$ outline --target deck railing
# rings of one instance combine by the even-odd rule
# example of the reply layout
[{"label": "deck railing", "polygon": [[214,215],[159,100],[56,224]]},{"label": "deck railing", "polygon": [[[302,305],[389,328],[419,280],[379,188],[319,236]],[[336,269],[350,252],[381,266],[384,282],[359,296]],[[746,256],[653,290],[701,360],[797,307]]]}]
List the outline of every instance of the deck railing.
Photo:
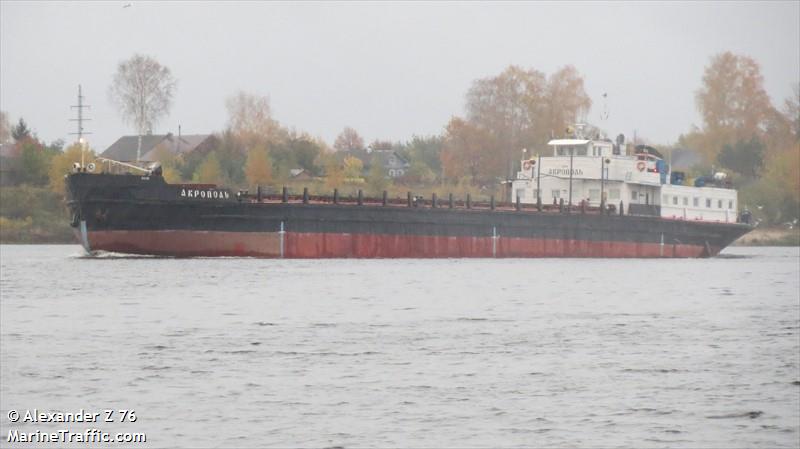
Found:
[{"label": "deck railing", "polygon": [[[301,195],[289,192],[288,188],[284,188],[280,193],[262,193],[258,190],[255,194],[247,191],[240,191],[237,195],[239,202],[260,203],[276,203],[341,205],[375,207],[392,207],[442,209],[451,209],[484,211],[488,210],[501,211],[566,213],[601,214],[601,208],[596,206],[590,206],[586,203],[574,204],[571,207],[562,200],[557,204],[535,204],[518,202],[504,202],[496,201],[493,195],[487,199],[474,200],[469,194],[464,198],[455,198],[451,193],[443,198],[433,194],[429,197],[425,197],[408,192],[406,198],[398,197],[389,197],[385,190],[381,197],[366,197],[360,189],[356,194],[342,195],[336,188],[331,195],[311,195],[306,188]],[[616,214],[618,209],[613,205],[609,205],[605,207],[605,214]]]}]

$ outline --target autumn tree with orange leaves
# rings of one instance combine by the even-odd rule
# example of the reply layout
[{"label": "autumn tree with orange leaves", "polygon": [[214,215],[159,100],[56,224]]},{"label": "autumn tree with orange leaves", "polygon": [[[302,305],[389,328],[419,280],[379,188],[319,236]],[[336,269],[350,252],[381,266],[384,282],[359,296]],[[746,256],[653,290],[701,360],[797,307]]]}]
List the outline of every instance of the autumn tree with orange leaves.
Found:
[{"label": "autumn tree with orange leaves", "polygon": [[496,138],[486,129],[459,118],[455,117],[447,124],[441,156],[444,179],[454,184],[466,177],[473,184],[493,184],[495,179],[502,176],[504,172],[504,161],[496,156],[498,142]]},{"label": "autumn tree with orange leaves", "polygon": [[363,139],[356,130],[350,127],[345,127],[341,133],[337,137],[333,145],[334,149],[337,151],[361,151],[365,148]]},{"label": "autumn tree with orange leaves", "polygon": [[[535,69],[525,69],[512,65],[497,76],[476,80],[467,93],[467,122],[455,118],[448,126],[447,136],[449,148],[442,155],[446,176],[450,179],[458,179],[465,176],[486,180],[490,177],[511,178],[517,168],[521,148],[542,148],[552,135],[561,135],[567,126],[578,122],[591,107],[591,101],[585,91],[582,77],[574,67],[566,66],[549,76]],[[468,142],[463,138],[467,135],[480,140],[476,143]],[[456,141],[464,144],[462,151],[453,146]],[[463,156],[453,153],[463,151]]]},{"label": "autumn tree with orange leaves", "polygon": [[794,96],[786,100],[781,111],[773,106],[763,86],[764,82],[759,65],[750,57],[726,52],[714,56],[705,70],[701,87],[696,94],[697,106],[702,118],[702,126],[681,137],[678,144],[698,151],[703,157],[705,165],[715,165],[734,173],[737,186],[740,190],[741,203],[756,211],[760,218],[772,223],[792,222],[800,217],[800,111],[800,87],[795,89]]},{"label": "autumn tree with orange leaves", "polygon": [[713,57],[710,64],[705,70],[701,88],[697,91],[695,99],[703,122],[702,128],[695,137],[695,146],[708,162],[714,161],[725,145],[732,145],[739,141],[750,141],[754,136],[761,137],[765,130],[768,120],[774,111],[763,85],[763,78],[758,65],[752,58],[726,52]]}]

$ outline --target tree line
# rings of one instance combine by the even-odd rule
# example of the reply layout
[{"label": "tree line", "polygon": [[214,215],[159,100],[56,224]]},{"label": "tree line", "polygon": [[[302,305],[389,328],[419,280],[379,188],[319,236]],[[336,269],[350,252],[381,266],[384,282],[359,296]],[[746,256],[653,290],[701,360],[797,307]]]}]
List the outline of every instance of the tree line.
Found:
[{"label": "tree line", "polygon": [[722,168],[733,176],[734,186],[739,189],[740,204],[746,205],[761,219],[771,223],[797,223],[800,211],[800,83],[793,86],[793,94],[777,105],[772,102],[763,85],[764,81],[758,63],[750,57],[724,52],[713,57],[705,70],[701,86],[694,95],[703,124],[680,136],[674,147],[693,149],[702,155],[702,162],[693,167],[693,173],[708,172]]},{"label": "tree line", "polygon": [[[180,155],[164,150],[157,155],[169,182],[216,183],[234,188],[277,187],[292,182],[292,169],[302,169],[315,179],[310,188],[320,190],[362,188],[373,194],[410,190],[496,193],[502,180],[513,177],[524,149],[541,149],[550,138],[562,135],[568,126],[584,120],[593,103],[584,88],[584,78],[573,66],[565,66],[549,75],[535,69],[510,66],[497,75],[475,80],[465,95],[466,104],[463,116],[453,116],[438,135],[413,137],[401,143],[377,139],[367,144],[357,130],[346,126],[332,144],[281,124],[274,116],[267,97],[241,92],[227,99],[228,122],[224,130],[216,134],[213,149]],[[658,146],[663,150],[690,149],[701,155],[702,161],[690,170],[695,176],[721,170],[728,171],[740,193],[741,203],[749,206],[757,216],[771,223],[783,223],[800,217],[800,87],[780,105],[774,105],[766,93],[758,64],[752,58],[727,52],[712,57],[694,97],[703,122],[684,133],[673,143]],[[168,70],[150,58],[137,55],[120,64],[109,93],[125,119],[141,135],[149,131],[168,110],[177,84]],[[18,165],[22,183],[48,185],[56,192],[63,192],[63,175],[80,155],[80,146],[63,147],[63,141],[45,145],[32,134],[22,119],[12,129],[4,115],[1,128],[12,133],[16,149],[13,163]],[[394,153],[409,164],[400,177],[389,177],[376,155]],[[150,74],[147,95],[130,91],[141,86],[142,70]],[[593,136],[605,132],[589,124]]]}]

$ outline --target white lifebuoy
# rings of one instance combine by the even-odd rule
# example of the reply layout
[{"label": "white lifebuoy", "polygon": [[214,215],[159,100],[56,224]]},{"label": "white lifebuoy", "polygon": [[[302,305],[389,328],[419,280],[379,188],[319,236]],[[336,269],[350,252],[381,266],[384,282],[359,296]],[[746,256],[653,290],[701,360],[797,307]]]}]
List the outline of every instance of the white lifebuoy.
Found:
[{"label": "white lifebuoy", "polygon": [[642,172],[645,170],[646,166],[645,162],[643,161],[639,161],[636,166],[639,171]]},{"label": "white lifebuoy", "polygon": [[523,169],[525,170],[530,170],[532,165],[530,161],[525,161],[523,164]]}]

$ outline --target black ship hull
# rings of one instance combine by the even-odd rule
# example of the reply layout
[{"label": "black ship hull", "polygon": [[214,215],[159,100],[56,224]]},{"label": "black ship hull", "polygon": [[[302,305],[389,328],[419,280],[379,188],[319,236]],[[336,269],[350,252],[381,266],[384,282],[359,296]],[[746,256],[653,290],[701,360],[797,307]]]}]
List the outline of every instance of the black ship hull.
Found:
[{"label": "black ship hull", "polygon": [[440,258],[463,257],[712,257],[752,228],[745,224],[671,220],[647,216],[531,210],[510,205],[472,205],[462,202],[444,201],[440,204],[381,200],[354,200],[347,202],[330,198],[240,197],[227,190],[210,186],[166,184],[160,176],[113,175],[78,173],[67,177],[68,201],[76,234],[87,250],[183,257],[202,256],[236,256],[302,258]]}]

